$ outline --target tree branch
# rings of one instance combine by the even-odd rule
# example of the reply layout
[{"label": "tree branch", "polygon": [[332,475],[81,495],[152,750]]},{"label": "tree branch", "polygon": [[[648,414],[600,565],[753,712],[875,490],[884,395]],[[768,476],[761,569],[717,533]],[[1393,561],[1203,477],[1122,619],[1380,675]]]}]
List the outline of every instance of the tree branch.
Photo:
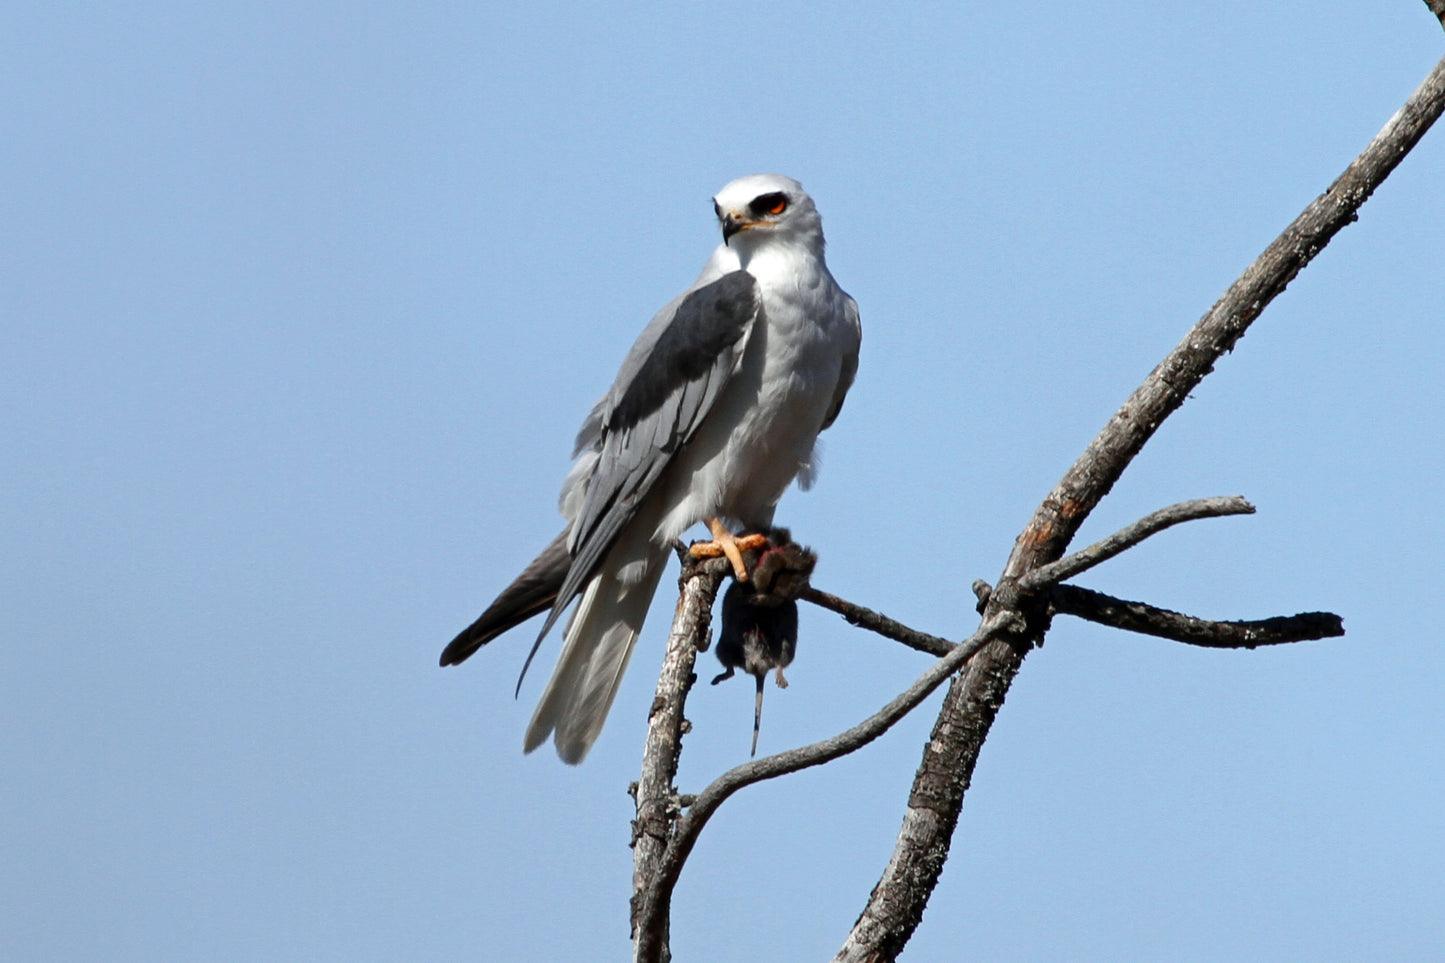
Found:
[{"label": "tree branch", "polygon": [[[1041,504],[1019,537],[983,616],[987,619],[1018,598],[1005,588],[1060,557],[1084,520],[1160,425],[1236,343],[1259,314],[1345,225],[1355,220],[1360,207],[1445,110],[1445,63],[1443,59],[1361,154],[1242,274],[1116,413]],[[913,934],[947,857],[951,838],[980,747],[1028,647],[994,640],[973,657],[964,673],[949,688],[914,784],[892,859],[835,960],[874,961],[894,959]],[[1034,640],[1040,639],[1048,624],[1046,616],[1033,622]]]},{"label": "tree branch", "polygon": [[[631,903],[632,930],[636,956],[665,963],[670,959],[669,939],[670,907],[667,903],[650,905],[644,913],[643,894],[657,877],[672,838],[681,803],[674,785],[686,722],[684,716],[686,697],[696,677],[694,671],[697,652],[707,650],[712,608],[719,585],[730,565],[725,558],[696,563],[684,552],[679,553],[684,564],[679,579],[680,595],[650,715],[640,780],[632,788],[637,815],[633,825],[634,876]],[[650,954],[641,956],[644,945]]]},{"label": "tree branch", "polygon": [[799,597],[821,607],[841,615],[851,624],[864,628],[917,650],[941,657],[954,650],[956,644],[939,637],[920,632],[879,613],[836,596],[808,586]]},{"label": "tree branch", "polygon": [[1425,0],[1426,5],[1435,16],[1440,20],[1442,27],[1445,27],[1445,0]]},{"label": "tree branch", "polygon": [[1193,500],[1176,504],[1154,512],[1104,539],[1076,553],[1033,570],[1018,581],[1020,589],[1027,592],[1041,589],[1073,577],[1115,556],[1155,534],[1182,522],[1204,518],[1240,514],[1253,514],[1256,509],[1241,496],[1229,496]]},{"label": "tree branch", "polygon": [[1077,586],[1057,585],[1051,589],[1050,602],[1054,612],[1073,616],[1115,628],[1149,635],[1187,644],[1212,648],[1245,649],[1344,636],[1341,616],[1326,612],[1314,612],[1250,621],[1209,621],[1137,602],[1123,600]]},{"label": "tree branch", "polygon": [[[745,786],[825,763],[865,746],[895,725],[992,638],[1028,629],[1022,615],[1012,608],[1001,608],[969,639],[959,645],[912,629],[867,608],[808,586],[800,596],[844,616],[849,622],[918,649],[942,656],[909,688],[868,719],[831,739],[734,767],[693,798],[679,797],[673,784],[686,725],[682,708],[693,681],[696,653],[707,649],[711,606],[730,566],[723,558],[704,562],[686,560],[679,580],[680,597],[649,722],[642,778],[632,789],[639,816],[633,826],[634,862],[633,926],[637,960],[670,960],[668,937],[671,897],[683,866],[703,828],[725,800]],[[1192,500],[1159,510],[1082,551],[1020,579],[1014,593],[1048,587],[1051,611],[1191,644],[1224,648],[1248,648],[1344,634],[1338,615],[1313,613],[1248,622],[1210,622],[1069,585],[1049,585],[1050,580],[1090,568],[1165,528],[1192,519],[1254,511],[1241,497]],[[975,591],[985,600],[992,598],[991,587],[977,581]]]},{"label": "tree branch", "polygon": [[1011,614],[1000,614],[984,621],[974,634],[932,665],[910,687],[869,718],[838,735],[804,747],[744,763],[723,774],[702,791],[676,822],[665,852],[634,896],[634,937],[637,942],[635,961],[665,960],[665,942],[644,937],[660,928],[652,921],[666,920],[673,891],[683,866],[705,824],[728,797],[748,785],[829,762],[854,751],[877,739],[932,693],[986,643],[1010,631],[1024,628]]}]

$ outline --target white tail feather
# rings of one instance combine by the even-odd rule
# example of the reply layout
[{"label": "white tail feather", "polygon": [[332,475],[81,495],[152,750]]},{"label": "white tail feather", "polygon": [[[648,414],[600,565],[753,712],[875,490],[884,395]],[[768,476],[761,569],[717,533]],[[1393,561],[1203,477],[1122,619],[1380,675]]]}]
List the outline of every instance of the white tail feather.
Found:
[{"label": "white tail feather", "polygon": [[[601,571],[590,581],[566,629],[563,649],[527,730],[523,749],[530,753],[553,734],[558,755],[569,764],[580,764],[601,732],[667,560],[667,549],[653,551],[638,579],[623,582],[612,574],[612,564],[604,564]],[[637,576],[634,566],[627,574]]]}]

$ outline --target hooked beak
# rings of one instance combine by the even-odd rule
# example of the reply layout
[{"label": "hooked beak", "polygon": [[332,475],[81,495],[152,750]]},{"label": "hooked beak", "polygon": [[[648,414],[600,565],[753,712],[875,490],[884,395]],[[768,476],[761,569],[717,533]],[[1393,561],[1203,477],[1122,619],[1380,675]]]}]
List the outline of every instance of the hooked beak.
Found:
[{"label": "hooked beak", "polygon": [[745,221],[740,219],[730,212],[723,219],[723,236],[725,245],[729,243],[731,237],[751,226],[750,222]]}]

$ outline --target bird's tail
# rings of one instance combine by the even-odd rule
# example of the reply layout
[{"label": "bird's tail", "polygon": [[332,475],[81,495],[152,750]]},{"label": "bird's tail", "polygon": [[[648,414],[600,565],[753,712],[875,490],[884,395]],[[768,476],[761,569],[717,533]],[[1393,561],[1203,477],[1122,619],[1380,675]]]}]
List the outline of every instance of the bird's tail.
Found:
[{"label": "bird's tail", "polygon": [[551,610],[569,569],[572,560],[566,546],[568,530],[564,530],[539,555],[508,588],[504,590],[479,618],[447,645],[440,657],[440,666],[459,665],[489,641],[533,616]]},{"label": "bird's tail", "polygon": [[584,759],[603,727],[667,560],[668,550],[647,544],[644,557],[626,566],[628,578],[619,578],[611,558],[589,582],[568,625],[561,654],[527,730],[524,747],[529,753],[553,735],[558,754],[568,764],[578,764]]}]

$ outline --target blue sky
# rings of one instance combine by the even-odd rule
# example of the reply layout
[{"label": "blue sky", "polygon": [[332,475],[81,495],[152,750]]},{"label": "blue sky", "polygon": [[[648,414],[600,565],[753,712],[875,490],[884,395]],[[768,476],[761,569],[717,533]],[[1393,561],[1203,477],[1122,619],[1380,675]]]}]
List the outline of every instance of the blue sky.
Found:
[{"label": "blue sky", "polygon": [[[709,197],[733,176],[775,170],[803,180],[824,214],[832,270],[863,310],[863,365],[812,492],[787,494],[778,518],[821,554],[815,583],[930,631],[959,638],[975,625],[968,582],[995,578],[1030,511],[1121,401],[1250,260],[1370,139],[1442,53],[1440,29],[1419,0],[1192,5],[804,4],[12,4],[0,53],[0,436],[8,460],[0,497],[0,956],[30,960],[624,959],[627,951],[629,797],[671,597],[662,591],[602,740],[580,769],[519,746],[557,643],[512,699],[530,635],[507,636],[459,669],[437,669],[437,653],[556,531],[555,499],[575,429],[649,316],[693,278],[717,238]],[[1445,955],[1445,705],[1439,576],[1445,213],[1445,131],[1435,131],[1173,417],[1086,526],[1085,541],[1185,497],[1243,493],[1259,514],[1185,525],[1086,575],[1080,584],[1211,618],[1252,618],[1324,608],[1344,615],[1347,638],[1255,652],[1207,652],[1061,620],[1021,672],[981,758],[946,873],[907,958],[1018,960],[1424,959]],[[889,854],[936,701],[857,756],[735,797],[706,831],[677,889],[672,942],[679,960],[827,959],[847,932]],[[829,736],[873,711],[924,669],[926,658],[807,610],[789,690],[768,692],[760,752]],[[747,755],[753,695],[738,682],[695,692],[680,788],[691,792]]]}]

